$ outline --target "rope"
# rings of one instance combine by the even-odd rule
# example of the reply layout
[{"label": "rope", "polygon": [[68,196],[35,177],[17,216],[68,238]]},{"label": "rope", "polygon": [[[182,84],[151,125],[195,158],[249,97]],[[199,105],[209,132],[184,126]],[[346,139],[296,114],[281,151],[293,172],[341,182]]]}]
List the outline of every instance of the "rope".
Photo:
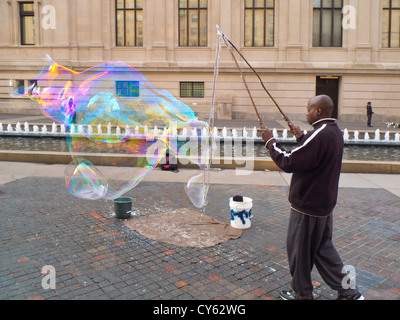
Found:
[{"label": "rope", "polygon": [[276,101],[272,96],[265,86],[260,76],[257,71],[256,71],[242,54],[230,40],[226,36],[220,29],[218,25],[217,26],[218,34],[224,41],[235,62],[236,66],[239,71],[247,92],[250,98],[257,116],[259,122],[262,129],[264,129],[265,125],[261,119],[260,115],[253,99],[242,71],[234,54],[230,47],[232,47],[257,77],[262,87],[271,99],[279,111],[283,118],[288,124],[289,128],[293,130],[293,125],[289,119],[284,113]]}]

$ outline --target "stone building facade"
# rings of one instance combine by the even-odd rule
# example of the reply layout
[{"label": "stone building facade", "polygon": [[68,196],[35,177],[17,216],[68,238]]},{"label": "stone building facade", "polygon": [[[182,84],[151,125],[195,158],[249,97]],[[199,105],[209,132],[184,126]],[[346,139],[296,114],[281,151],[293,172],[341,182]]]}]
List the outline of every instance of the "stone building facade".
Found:
[{"label": "stone building facade", "polygon": [[[192,108],[201,117],[207,116],[210,110],[217,39],[217,24],[257,71],[275,99],[291,119],[304,119],[305,107],[310,97],[322,93],[329,94],[335,101],[335,117],[348,121],[365,121],[365,105],[371,100],[376,113],[391,121],[400,121],[400,1],[396,0],[160,0],[36,0],[30,1],[0,0],[0,20],[2,24],[0,31],[0,113],[40,113],[37,103],[24,98],[11,98],[9,92],[13,89],[26,87],[47,63],[46,54],[60,64],[79,72],[106,61],[122,61],[136,68],[158,89],[165,89]],[[250,100],[233,60],[223,44],[218,85],[216,117],[223,119],[256,119]],[[241,64],[256,104],[264,120],[281,118],[272,102],[262,89],[255,75]]]}]

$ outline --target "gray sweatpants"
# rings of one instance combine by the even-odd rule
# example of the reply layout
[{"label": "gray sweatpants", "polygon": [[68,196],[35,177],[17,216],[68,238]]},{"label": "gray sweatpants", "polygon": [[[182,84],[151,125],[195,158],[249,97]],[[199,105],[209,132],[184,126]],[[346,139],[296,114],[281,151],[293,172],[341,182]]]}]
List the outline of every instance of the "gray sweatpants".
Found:
[{"label": "gray sweatpants", "polygon": [[298,212],[292,209],[290,215],[287,237],[287,249],[290,271],[292,278],[292,288],[297,295],[304,296],[311,295],[313,289],[311,276],[311,272],[314,264],[323,279],[332,289],[337,291],[343,296],[348,297],[353,296],[358,293],[358,289],[344,289],[341,282],[347,273],[342,273],[343,267],[344,266],[339,255],[333,245],[332,240],[332,236],[333,214],[327,217],[315,217],[306,215]]}]

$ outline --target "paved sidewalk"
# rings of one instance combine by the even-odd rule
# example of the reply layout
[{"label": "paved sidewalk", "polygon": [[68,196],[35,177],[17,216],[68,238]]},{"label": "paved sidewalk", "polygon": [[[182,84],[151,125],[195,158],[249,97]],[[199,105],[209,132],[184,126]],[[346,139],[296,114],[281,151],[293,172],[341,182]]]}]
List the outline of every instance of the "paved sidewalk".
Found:
[{"label": "paved sidewalk", "polygon": [[[64,166],[0,162],[0,299],[78,299],[193,300],[208,299],[278,300],[279,290],[289,288],[291,280],[288,269],[285,242],[289,210],[287,195],[290,176],[279,172],[258,171],[249,176],[237,177],[234,170],[212,171],[209,202],[204,214],[229,223],[229,197],[241,193],[254,201],[252,227],[244,231],[241,237],[210,248],[186,248],[153,241],[127,228],[123,222],[114,217],[112,202],[81,200],[70,195],[65,188],[63,176]],[[356,267],[357,283],[367,299],[400,300],[400,246],[399,175],[342,174],[339,201],[334,214],[334,242],[345,263]],[[165,172],[156,169],[141,183],[126,195],[134,198],[132,220],[137,215],[187,208],[194,210],[184,191],[184,181],[196,171],[182,169],[179,173]],[[313,274],[315,290],[321,300],[336,299],[336,293],[329,288],[314,269]],[[54,266],[56,273],[56,289],[43,289],[41,270],[46,265]]]}]

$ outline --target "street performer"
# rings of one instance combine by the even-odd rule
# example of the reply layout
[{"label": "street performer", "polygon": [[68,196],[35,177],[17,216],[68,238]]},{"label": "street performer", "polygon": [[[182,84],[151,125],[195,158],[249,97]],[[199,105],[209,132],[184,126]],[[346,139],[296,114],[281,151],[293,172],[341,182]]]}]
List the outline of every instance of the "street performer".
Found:
[{"label": "street performer", "polygon": [[263,132],[262,137],[273,160],[279,168],[288,173],[293,173],[290,186],[289,197],[291,208],[286,244],[290,271],[292,278],[292,290],[286,291],[281,291],[281,298],[285,300],[313,300],[313,288],[311,274],[314,263],[325,282],[334,290],[338,291],[338,300],[364,300],[356,286],[343,285],[343,280],[347,274],[344,270],[344,266],[338,253],[334,247],[332,240],[333,218],[332,213],[337,202],[339,180],[341,169],[344,144],[342,132],[337,125],[335,119],[331,118],[334,105],[330,97],[322,95],[312,98],[308,103],[306,115],[307,121],[313,126],[314,130],[304,135],[299,127],[289,124],[298,144],[294,149],[288,152],[275,140],[271,131],[267,127]]}]

